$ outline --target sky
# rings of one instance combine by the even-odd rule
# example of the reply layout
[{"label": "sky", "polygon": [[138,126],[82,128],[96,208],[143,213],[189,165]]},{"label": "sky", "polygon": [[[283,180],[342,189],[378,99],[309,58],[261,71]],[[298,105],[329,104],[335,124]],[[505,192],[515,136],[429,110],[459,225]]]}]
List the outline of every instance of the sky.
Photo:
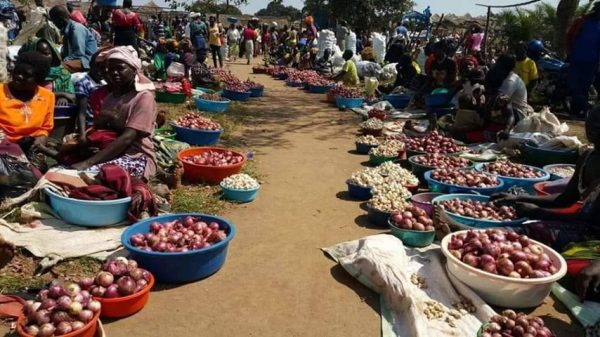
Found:
[{"label": "sky", "polygon": [[[469,13],[474,16],[486,14],[486,8],[474,5],[477,3],[500,5],[508,5],[526,1],[522,0],[414,0],[416,3],[415,10],[421,11],[429,5],[434,14],[450,13],[458,15]],[[249,4],[240,8],[246,14],[253,14],[267,5],[270,0],[248,0]],[[301,9],[304,2],[303,0],[283,0],[284,5],[291,5]],[[149,1],[147,0],[134,0],[134,5],[140,5]],[[546,0],[545,2],[555,5],[558,4],[559,0]],[[153,0],[159,5],[165,5],[164,0]]]}]

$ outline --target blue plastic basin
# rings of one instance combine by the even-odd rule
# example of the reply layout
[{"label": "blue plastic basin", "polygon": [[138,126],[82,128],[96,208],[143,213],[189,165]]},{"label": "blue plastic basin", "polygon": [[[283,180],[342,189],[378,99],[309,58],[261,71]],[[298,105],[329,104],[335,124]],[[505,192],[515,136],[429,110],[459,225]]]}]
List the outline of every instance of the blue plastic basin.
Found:
[{"label": "blue plastic basin", "polygon": [[176,132],[177,136],[176,135],[177,140],[193,145],[199,145],[203,146],[208,145],[213,145],[218,142],[223,130],[197,130],[188,128],[180,127],[172,123],[170,124],[172,128]]},{"label": "blue plastic basin", "polygon": [[559,150],[541,149],[535,145],[526,143],[523,149],[523,159],[525,163],[542,167],[544,166],[558,163],[575,164],[579,158],[579,154],[577,150]]},{"label": "blue plastic basin", "polygon": [[238,101],[247,101],[250,97],[251,93],[250,91],[246,92],[240,92],[224,89],[221,95],[226,98],[231,100]]},{"label": "blue plastic basin", "polygon": [[406,108],[409,104],[411,99],[411,96],[407,95],[384,95],[383,99],[389,102],[394,108],[398,109],[402,109]]},{"label": "blue plastic basin", "polygon": [[435,230],[429,231],[420,231],[403,229],[398,227],[390,220],[388,220],[388,225],[393,235],[402,241],[405,245],[413,247],[425,247],[430,245],[434,241],[435,237]]},{"label": "blue plastic basin", "polygon": [[432,170],[425,172],[424,177],[425,181],[427,181],[429,190],[430,192],[445,193],[470,193],[474,194],[478,193],[484,195],[491,195],[497,192],[497,191],[501,191],[505,184],[500,178],[499,180],[499,185],[494,187],[484,188],[470,187],[454,185],[449,184],[438,181],[431,178],[431,174]]},{"label": "blue plastic basin", "polygon": [[439,94],[434,94],[426,95],[425,98],[425,103],[427,107],[431,107],[444,106],[449,104],[451,99],[451,97],[446,93],[437,93]]},{"label": "blue plastic basin", "polygon": [[227,188],[221,183],[220,185],[222,189],[223,193],[223,197],[228,200],[245,203],[246,202],[250,202],[256,199],[260,187],[250,190],[242,190]]},{"label": "blue plastic basin", "polygon": [[250,89],[250,97],[262,97],[264,94],[264,87],[260,87],[258,88],[254,88]]},{"label": "blue plastic basin", "polygon": [[194,97],[195,103],[197,109],[207,112],[215,112],[213,113],[225,112],[228,108],[231,102],[230,100],[222,101],[212,101],[203,99],[199,97]]},{"label": "blue plastic basin", "polygon": [[354,108],[358,108],[362,106],[364,102],[364,98],[350,98],[336,97],[336,104],[338,108],[347,108],[351,109]]},{"label": "blue plastic basin", "polygon": [[373,145],[358,143],[356,143],[356,149],[357,153],[362,154],[369,154],[370,149],[378,147],[378,145]]},{"label": "blue plastic basin", "polygon": [[348,192],[350,196],[354,199],[364,201],[371,199],[372,195],[371,194],[371,188],[367,187],[357,186],[359,185],[351,184],[350,182],[346,182],[346,183],[348,187]]},{"label": "blue plastic basin", "polygon": [[385,212],[374,209],[369,204],[368,207],[368,217],[371,224],[377,226],[377,227],[386,228],[388,227],[388,221],[391,215],[391,212]]},{"label": "blue plastic basin", "polygon": [[[497,176],[504,184],[504,188],[498,190],[501,191],[507,190],[513,186],[517,186],[522,188],[532,195],[536,194],[534,187],[535,183],[546,181],[550,179],[550,174],[547,172],[539,168],[526,165],[522,165],[542,172],[543,172],[545,176],[538,178],[519,178],[509,177],[498,175]],[[475,165],[476,170],[483,173],[488,173],[483,170],[483,166],[488,164],[486,163],[480,163]]]},{"label": "blue plastic basin", "polygon": [[[528,219],[524,218],[508,221],[484,220],[460,215],[444,210],[453,220],[466,226],[477,228],[504,227],[519,227]],[[489,200],[489,196],[470,194],[449,194],[445,195],[439,196],[432,200],[432,204],[436,205],[444,201],[455,199],[466,200],[471,200],[483,202],[487,202]]]},{"label": "blue plastic basin", "polygon": [[308,89],[310,93],[323,94],[329,92],[333,87],[332,85],[326,86],[309,85],[309,89]]},{"label": "blue plastic basin", "polygon": [[99,227],[115,225],[127,219],[128,214],[128,210],[131,204],[131,197],[112,200],[99,200],[97,201],[68,198],[57,194],[48,188],[44,188],[44,192],[48,197],[49,206],[65,221],[74,225],[89,227]]},{"label": "blue plastic basin", "polygon": [[[146,219],[131,226],[122,233],[121,240],[124,247],[129,251],[131,258],[137,261],[139,265],[152,273],[158,283],[184,283],[203,279],[217,272],[223,265],[226,259],[228,246],[235,234],[235,226],[225,219],[220,217],[196,213],[184,213],[167,215]],[[177,220],[183,220],[187,215],[202,219],[206,222],[217,222],[222,230],[227,233],[226,239],[208,248],[184,252],[174,253],[152,252],[142,250],[130,244],[130,237],[134,234],[140,233],[144,234],[148,233],[151,223],[156,221],[162,223]]]}]

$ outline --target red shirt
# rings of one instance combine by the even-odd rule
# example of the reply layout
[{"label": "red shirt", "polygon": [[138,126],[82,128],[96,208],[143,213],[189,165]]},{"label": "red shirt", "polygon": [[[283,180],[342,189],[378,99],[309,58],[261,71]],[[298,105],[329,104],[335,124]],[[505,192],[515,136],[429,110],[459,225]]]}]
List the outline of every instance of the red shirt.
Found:
[{"label": "red shirt", "polygon": [[106,96],[107,96],[109,92],[108,87],[105,85],[98,88],[91,93],[88,100],[93,113],[94,119],[95,120],[96,120],[101,111],[102,105]]},{"label": "red shirt", "polygon": [[256,31],[252,29],[248,28],[245,28],[242,34],[245,40],[254,40],[256,37]]},{"label": "red shirt", "polygon": [[142,24],[137,14],[133,12],[126,13],[120,9],[115,9],[112,13],[112,23],[113,27],[123,27],[127,28],[131,27],[138,31],[142,30]]}]

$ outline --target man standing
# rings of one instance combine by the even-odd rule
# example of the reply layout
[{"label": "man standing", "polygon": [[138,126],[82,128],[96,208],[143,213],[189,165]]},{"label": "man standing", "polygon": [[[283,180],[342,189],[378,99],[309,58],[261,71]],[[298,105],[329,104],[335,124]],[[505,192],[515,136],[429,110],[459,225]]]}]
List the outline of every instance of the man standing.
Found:
[{"label": "man standing", "polygon": [[347,22],[343,19],[338,25],[336,31],[336,37],[338,46],[340,50],[345,51],[346,50],[345,41],[349,33],[349,29],[347,27]]},{"label": "man standing", "polygon": [[524,43],[520,43],[517,49],[516,54],[516,64],[514,72],[521,78],[526,86],[529,94],[535,86],[539,77],[537,66],[535,62],[527,56],[527,45]]},{"label": "man standing", "polygon": [[61,52],[64,67],[72,73],[89,69],[89,63],[91,56],[97,51],[97,43],[93,33],[88,30],[85,26],[70,19],[70,15],[67,9],[63,6],[57,5],[52,8],[49,13],[51,21],[60,29],[63,36],[63,46]]},{"label": "man standing", "polygon": [[74,8],[72,3],[68,2],[67,4],[67,8],[70,14],[70,19],[83,25],[86,25],[87,21],[83,14],[78,10],[74,9]]}]

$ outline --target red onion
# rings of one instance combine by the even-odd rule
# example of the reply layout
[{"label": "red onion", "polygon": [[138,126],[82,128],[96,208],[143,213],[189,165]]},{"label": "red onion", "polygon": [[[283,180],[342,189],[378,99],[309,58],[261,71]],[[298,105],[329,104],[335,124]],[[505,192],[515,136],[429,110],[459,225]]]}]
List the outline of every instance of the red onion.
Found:
[{"label": "red onion", "polygon": [[42,301],[48,298],[49,294],[49,289],[43,289],[41,290],[40,290],[37,296],[37,298],[41,301]]},{"label": "red onion", "polygon": [[543,270],[547,272],[551,265],[550,261],[546,260],[540,260],[536,262],[535,267],[537,269]]},{"label": "red onion", "polygon": [[526,277],[530,275],[533,271],[532,267],[530,266],[528,262],[524,261],[519,261],[515,263],[515,271],[519,273],[521,276],[522,277]]},{"label": "red onion", "polygon": [[57,309],[62,310],[69,310],[71,305],[73,301],[72,300],[69,296],[65,295],[66,296],[62,296],[56,301],[56,305]]},{"label": "red onion", "polygon": [[26,326],[24,329],[26,333],[32,336],[37,336],[39,333],[40,329],[38,325],[33,324],[33,325]]},{"label": "red onion", "polygon": [[124,276],[120,278],[119,278],[116,283],[118,286],[118,290],[119,294],[123,296],[127,296],[133,294],[135,291],[136,284],[134,280],[130,277],[128,276]]},{"label": "red onion", "polygon": [[106,290],[106,288],[101,286],[93,286],[91,289],[91,295],[95,297],[103,297]]},{"label": "red onion", "polygon": [[467,264],[473,267],[478,267],[480,259],[480,258],[476,256],[472,253],[468,253],[463,256],[462,261]]},{"label": "red onion", "polygon": [[80,293],[81,289],[78,284],[72,283],[65,288],[64,289],[67,295],[71,296],[71,297],[75,296]]},{"label": "red onion", "polygon": [[34,313],[35,320],[37,323],[40,326],[51,321],[50,312],[47,310],[45,309],[41,309]]},{"label": "red onion", "polygon": [[70,310],[69,310],[71,314],[77,314],[83,310],[83,307],[81,303],[79,302],[73,302],[70,307]]},{"label": "red onion", "polygon": [[505,310],[502,316],[498,315],[495,315],[490,318],[490,322],[484,326],[481,336],[485,336],[485,333],[492,337],[496,334],[500,334],[501,337],[555,337],[547,328],[543,327],[543,321],[539,322],[540,318],[528,316],[522,313],[517,314],[511,310]]},{"label": "red onion", "polygon": [[24,309],[25,314],[31,314],[36,312],[41,306],[41,302],[37,302],[32,300],[27,300]]},{"label": "red onion", "polygon": [[40,310],[41,309],[52,310],[56,305],[56,301],[53,299],[49,298],[41,302]]},{"label": "red onion", "polygon": [[81,298],[80,302],[85,306],[88,304],[92,296],[91,296],[90,292],[86,290],[82,290],[78,296],[81,296]]},{"label": "red onion", "polygon": [[514,269],[514,265],[512,261],[510,259],[506,258],[502,258],[497,261],[497,267],[499,272],[504,275],[509,275]]},{"label": "red onion", "polygon": [[57,299],[64,294],[63,288],[58,285],[53,285],[47,290],[49,290],[48,295],[48,297],[53,299]]},{"label": "red onion", "polygon": [[79,285],[81,289],[85,290],[89,290],[92,286],[94,283],[94,279],[90,277],[84,277],[79,281]]},{"label": "red onion", "polygon": [[101,272],[97,275],[96,279],[96,283],[101,286],[105,287],[109,287],[114,281],[114,275],[108,272]]},{"label": "red onion", "polygon": [[100,311],[101,307],[101,303],[98,301],[94,300],[90,300],[87,307],[88,309],[95,313]]},{"label": "red onion", "polygon": [[54,325],[50,323],[46,323],[42,325],[41,325],[39,329],[38,337],[50,337],[54,335],[55,329]]},{"label": "red onion", "polygon": [[61,322],[56,325],[56,329],[55,333],[60,336],[60,335],[64,335],[69,333],[73,331],[73,329],[71,323],[64,321],[62,322]]},{"label": "red onion", "polygon": [[112,284],[108,287],[107,287],[105,292],[104,295],[105,298],[115,298],[119,296],[118,290],[118,286],[116,284]]},{"label": "red onion", "polygon": [[61,322],[68,322],[72,321],[71,317],[70,316],[67,312],[63,311],[57,311],[52,314],[52,318],[51,321],[56,325],[60,323]]},{"label": "red onion", "polygon": [[83,322],[84,323],[86,323],[92,320],[95,313],[90,310],[82,310],[78,315],[79,320]]},{"label": "red onion", "polygon": [[85,325],[86,324],[80,321],[75,321],[71,322],[72,331],[78,330],[84,327]]}]

